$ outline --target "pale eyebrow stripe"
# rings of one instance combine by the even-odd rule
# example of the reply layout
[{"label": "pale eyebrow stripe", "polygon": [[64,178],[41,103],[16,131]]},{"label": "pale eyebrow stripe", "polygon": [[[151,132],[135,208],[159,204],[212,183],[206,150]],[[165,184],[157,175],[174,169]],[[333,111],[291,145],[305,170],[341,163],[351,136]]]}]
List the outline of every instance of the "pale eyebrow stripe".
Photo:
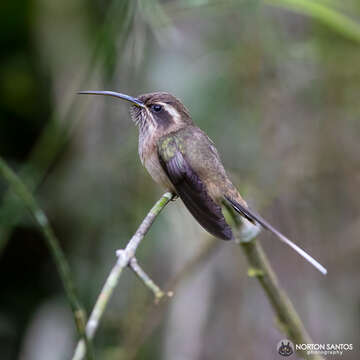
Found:
[{"label": "pale eyebrow stripe", "polygon": [[161,102],[157,102],[157,104],[162,105],[166,111],[170,114],[176,123],[179,123],[181,119],[181,117],[178,111],[172,106],[167,103]]}]

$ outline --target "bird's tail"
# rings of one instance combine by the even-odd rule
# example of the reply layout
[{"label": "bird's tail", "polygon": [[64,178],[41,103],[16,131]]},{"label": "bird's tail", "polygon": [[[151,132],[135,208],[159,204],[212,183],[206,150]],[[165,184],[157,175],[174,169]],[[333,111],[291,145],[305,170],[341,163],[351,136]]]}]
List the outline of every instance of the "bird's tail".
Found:
[{"label": "bird's tail", "polygon": [[257,213],[242,205],[236,201],[226,196],[225,198],[237,212],[252,222],[255,222],[259,224],[264,228],[270,231],[276,236],[283,242],[289,246],[304,258],[316,268],[323,274],[325,275],[327,272],[326,268],[325,268],[317,261],[302,249],[282,234],[272,226],[265,220],[259,215]]}]

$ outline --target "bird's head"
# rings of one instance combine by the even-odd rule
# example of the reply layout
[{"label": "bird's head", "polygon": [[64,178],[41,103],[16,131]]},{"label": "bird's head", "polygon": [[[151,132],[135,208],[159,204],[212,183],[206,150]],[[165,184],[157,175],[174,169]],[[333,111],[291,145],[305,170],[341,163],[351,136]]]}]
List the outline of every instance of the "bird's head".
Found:
[{"label": "bird's head", "polygon": [[137,97],[132,97],[128,95],[110,91],[82,91],[78,94],[87,94],[113,96],[127,101],[131,103],[131,110],[130,108],[131,117],[134,122],[139,128],[140,132],[148,132],[159,131],[164,133],[176,130],[192,123],[190,115],[188,111],[181,101],[171,94],[164,92],[157,92],[140,95]]}]

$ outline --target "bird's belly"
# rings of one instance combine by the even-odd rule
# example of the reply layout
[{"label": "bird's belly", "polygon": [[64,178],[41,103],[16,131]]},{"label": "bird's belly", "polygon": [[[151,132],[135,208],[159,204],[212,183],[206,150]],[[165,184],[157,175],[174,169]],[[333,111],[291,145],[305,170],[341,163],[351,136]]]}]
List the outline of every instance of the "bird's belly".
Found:
[{"label": "bird's belly", "polygon": [[172,184],[162,167],[159,161],[157,154],[152,154],[154,155],[149,156],[145,159],[144,160],[143,164],[155,182],[164,187],[164,188],[173,192],[175,192],[174,186]]}]

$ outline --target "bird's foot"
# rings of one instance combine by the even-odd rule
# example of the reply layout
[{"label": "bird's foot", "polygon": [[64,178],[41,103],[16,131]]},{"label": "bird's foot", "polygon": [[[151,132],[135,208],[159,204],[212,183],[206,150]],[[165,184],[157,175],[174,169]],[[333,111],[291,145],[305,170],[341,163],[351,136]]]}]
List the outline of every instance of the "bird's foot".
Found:
[{"label": "bird's foot", "polygon": [[172,193],[172,197],[171,201],[176,201],[179,197],[180,196],[175,193]]}]

